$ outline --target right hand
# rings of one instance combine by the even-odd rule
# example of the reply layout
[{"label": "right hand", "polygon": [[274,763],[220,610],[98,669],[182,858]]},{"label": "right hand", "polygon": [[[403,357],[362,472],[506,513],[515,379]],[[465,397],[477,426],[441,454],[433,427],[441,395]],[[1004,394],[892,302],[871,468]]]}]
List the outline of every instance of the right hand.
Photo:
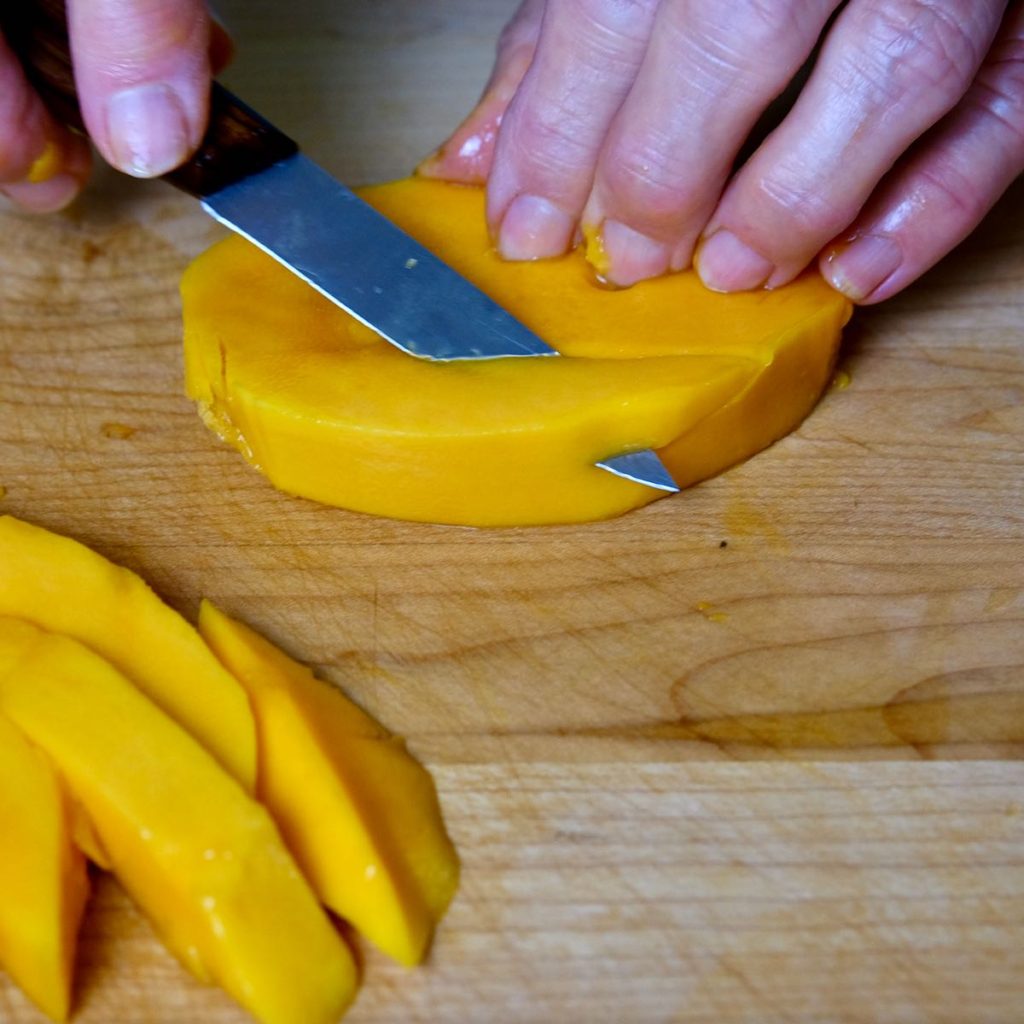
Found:
[{"label": "right hand", "polygon": [[[156,177],[178,166],[197,148],[205,131],[211,75],[230,59],[231,43],[223,29],[210,19],[204,0],[66,0],[75,78],[83,117],[91,139],[102,156],[116,168],[136,177]],[[0,37],[0,191],[22,209],[34,212],[51,212],[71,203],[89,176],[91,161],[89,143],[54,120],[29,84],[16,57]]]}]

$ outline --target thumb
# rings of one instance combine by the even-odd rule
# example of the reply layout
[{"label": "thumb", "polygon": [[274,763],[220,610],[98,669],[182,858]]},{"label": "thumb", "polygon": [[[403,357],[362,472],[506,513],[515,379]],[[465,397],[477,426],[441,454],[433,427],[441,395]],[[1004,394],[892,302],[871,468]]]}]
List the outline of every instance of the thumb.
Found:
[{"label": "thumb", "polygon": [[161,175],[182,163],[199,146],[207,120],[210,77],[209,55],[210,23],[203,0],[68,0],[68,21],[79,98],[87,130],[101,153],[114,167],[141,178]]}]

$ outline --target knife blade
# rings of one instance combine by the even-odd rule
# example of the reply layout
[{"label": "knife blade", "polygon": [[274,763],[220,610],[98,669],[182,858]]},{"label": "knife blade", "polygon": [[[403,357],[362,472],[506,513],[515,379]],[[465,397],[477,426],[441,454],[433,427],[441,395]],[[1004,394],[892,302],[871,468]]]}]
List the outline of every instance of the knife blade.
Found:
[{"label": "knife blade", "polygon": [[[558,352],[480,290],[301,153],[296,143],[215,81],[211,89],[209,127],[195,155],[163,179],[196,198],[215,219],[246,237],[387,341],[414,357],[444,361],[510,357],[558,357]],[[75,92],[63,3],[59,0],[25,0],[1,6],[0,19],[5,35],[54,114],[73,127],[85,131]],[[595,466],[657,490],[674,493],[679,488],[653,449],[616,453]]]}]

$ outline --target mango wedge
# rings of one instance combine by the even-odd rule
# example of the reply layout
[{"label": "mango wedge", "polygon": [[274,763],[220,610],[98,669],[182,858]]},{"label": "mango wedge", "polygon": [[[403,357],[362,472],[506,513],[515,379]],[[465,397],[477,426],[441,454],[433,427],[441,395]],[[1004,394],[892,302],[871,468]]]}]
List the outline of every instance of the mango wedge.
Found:
[{"label": "mango wedge", "polygon": [[760,450],[795,427],[808,414],[828,381],[850,304],[813,273],[777,291],[724,296],[707,292],[693,273],[674,274],[621,292],[599,288],[581,253],[539,263],[505,264],[496,255],[485,230],[483,191],[419,178],[365,189],[362,196],[502,304],[568,358],[509,359],[433,364],[398,352],[254,247],[236,236],[219,243],[191,265],[183,278],[186,384],[206,423],[284,491],[343,507],[406,519],[487,526],[587,521],[616,515],[652,501],[660,493],[594,467],[596,461],[631,450],[654,447],[682,486],[699,481]]},{"label": "mango wedge", "polygon": [[[125,674],[147,696],[202,743],[250,792],[255,784],[256,762],[255,728],[245,693],[207,649],[193,627],[155,595],[140,577],[73,540],[6,515],[0,517],[0,614],[25,619],[48,631],[65,634],[82,642]],[[105,862],[101,851],[91,849],[100,863]],[[85,846],[93,845],[86,835]]]},{"label": "mango wedge", "polygon": [[165,943],[199,979],[215,981],[264,1024],[334,1024],[355,994],[356,973],[351,954],[326,917],[283,844],[271,818],[195,740],[136,689],[123,675],[80,643],[12,618],[0,618],[0,710],[52,759],[88,815],[112,861],[115,874],[155,926]]},{"label": "mango wedge", "polygon": [[331,685],[316,679],[308,668],[292,660],[266,640],[204,600],[198,626],[209,646],[248,691],[256,717],[260,752],[258,794],[279,823],[286,842],[322,901],[387,954],[406,966],[422,961],[435,927],[453,897],[458,881],[458,859],[445,830],[431,776],[406,750],[403,744]]},{"label": "mango wedge", "polygon": [[66,1020],[70,1008],[73,966],[77,934],[89,890],[84,859],[72,843],[69,808],[55,771],[45,755],[26,740],[20,731],[0,714],[0,965],[47,1016],[56,1021]]}]

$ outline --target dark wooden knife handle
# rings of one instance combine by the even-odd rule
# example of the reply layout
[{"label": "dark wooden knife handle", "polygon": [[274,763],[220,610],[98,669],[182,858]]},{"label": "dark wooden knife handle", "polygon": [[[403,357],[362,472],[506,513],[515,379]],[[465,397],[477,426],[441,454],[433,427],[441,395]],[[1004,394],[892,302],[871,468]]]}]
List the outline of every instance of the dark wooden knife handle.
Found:
[{"label": "dark wooden knife handle", "polygon": [[[211,88],[209,122],[206,133],[197,151],[181,166],[162,177],[172,185],[196,197],[206,197],[299,151],[295,142],[264,119],[217,82]],[[63,0],[0,0],[0,28],[12,49],[22,62],[27,76],[42,97],[53,116],[76,131],[86,132],[79,106],[73,73]]]}]

